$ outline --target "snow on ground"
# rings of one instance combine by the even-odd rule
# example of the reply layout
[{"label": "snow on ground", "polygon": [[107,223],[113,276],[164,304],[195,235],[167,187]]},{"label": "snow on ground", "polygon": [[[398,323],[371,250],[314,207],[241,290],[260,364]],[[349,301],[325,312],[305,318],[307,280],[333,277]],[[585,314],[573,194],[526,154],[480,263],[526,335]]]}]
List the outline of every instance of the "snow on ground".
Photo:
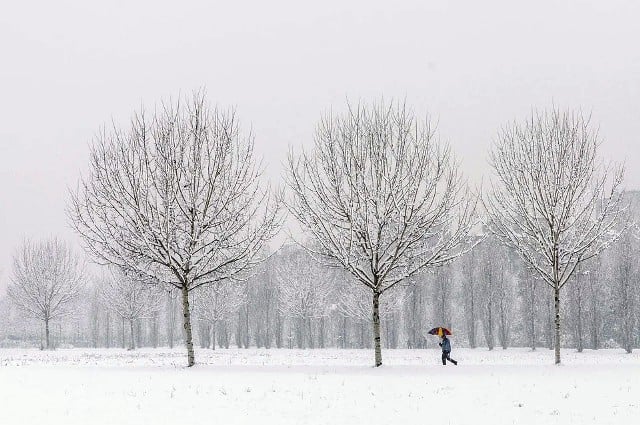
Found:
[{"label": "snow on ground", "polygon": [[197,350],[197,367],[185,368],[186,353],[181,349],[145,349],[132,352],[118,349],[61,349],[54,352],[10,349],[0,350],[0,424],[191,424],[332,424],[543,424],[640,424],[640,353],[626,354],[620,350],[576,351],[563,350],[563,366],[553,366],[553,351],[517,349],[487,351],[483,349],[455,349],[453,355],[461,365],[445,367],[439,364],[439,352],[434,350],[383,350],[383,367],[372,368],[373,350],[269,350],[263,349]]}]

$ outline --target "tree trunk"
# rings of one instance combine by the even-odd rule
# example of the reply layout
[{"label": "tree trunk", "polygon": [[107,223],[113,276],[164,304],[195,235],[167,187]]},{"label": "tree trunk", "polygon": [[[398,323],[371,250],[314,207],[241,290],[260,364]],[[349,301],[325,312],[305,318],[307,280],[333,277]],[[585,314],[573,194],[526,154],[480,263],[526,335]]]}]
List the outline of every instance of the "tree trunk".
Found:
[{"label": "tree trunk", "polygon": [[152,340],[153,348],[157,348],[158,346],[158,319],[158,315],[157,311],[153,313],[152,336]]},{"label": "tree trunk", "polygon": [[193,345],[191,320],[187,287],[183,286],[181,290],[182,295],[183,313],[183,328],[185,332],[185,342],[187,350],[188,358],[188,367],[194,366],[195,362],[195,357]]},{"label": "tree trunk", "polygon": [[507,349],[509,341],[509,327],[507,305],[507,293],[505,288],[504,275],[504,269],[500,276],[500,290],[499,313],[499,330],[498,328],[500,343],[504,351]]},{"label": "tree trunk", "polygon": [[411,285],[411,302],[409,314],[409,324],[410,322],[409,334],[407,340],[407,345],[409,349],[418,348],[418,344],[417,332],[418,326],[417,301],[417,296],[418,284]]},{"label": "tree trunk", "polygon": [[264,342],[265,348],[270,349],[271,347],[271,335],[270,330],[271,326],[270,319],[270,307],[271,303],[267,301],[266,305],[265,320],[265,340]]},{"label": "tree trunk", "polygon": [[484,316],[483,318],[485,339],[487,346],[490,351],[494,349],[494,340],[493,317],[492,318],[493,307],[491,297],[494,296],[490,293],[486,295],[488,299],[483,307],[484,307]]},{"label": "tree trunk", "polygon": [[139,318],[135,320],[135,327],[136,331],[135,333],[136,339],[135,339],[137,348],[138,347],[142,347],[144,345],[142,340],[143,334],[141,322],[141,318],[140,320]]},{"label": "tree trunk", "polygon": [[324,337],[325,329],[325,319],[324,317],[320,317],[320,325],[318,339],[320,349],[321,348],[325,348],[325,341]]},{"label": "tree trunk", "polygon": [[130,328],[130,343],[129,350],[134,350],[135,348],[134,329],[134,320],[132,319],[129,320]]},{"label": "tree trunk", "polygon": [[[591,313],[590,323],[591,327],[591,348],[595,350],[599,349],[599,331],[598,316],[599,312],[598,305],[598,300],[595,295],[595,292],[592,286],[592,290],[590,291],[591,303],[590,307]],[[593,282],[590,283],[593,285]]]},{"label": "tree trunk", "polygon": [[583,334],[582,313],[582,304],[581,306],[582,298],[581,300],[582,295],[581,292],[578,300],[577,325],[577,351],[581,353],[583,350]]},{"label": "tree trunk", "polygon": [[379,300],[380,294],[376,291],[374,291],[373,296],[373,326],[375,358],[375,367],[378,367],[382,365],[381,346],[380,318],[379,311]]},{"label": "tree trunk", "polygon": [[560,364],[561,360],[560,359],[560,290],[557,284],[554,290],[554,297],[555,319],[555,364]]},{"label": "tree trunk", "polygon": [[282,348],[283,346],[283,328],[282,317],[278,310],[276,310],[275,315],[276,313],[276,317],[275,322],[276,322],[275,335],[275,343],[277,348]]},{"label": "tree trunk", "polygon": [[311,318],[310,316],[307,316],[306,325],[307,323],[308,343],[308,347],[312,349],[315,348],[315,345],[313,332]]},{"label": "tree trunk", "polygon": [[297,324],[295,330],[296,335],[296,339],[298,348],[302,349],[305,348],[304,343],[304,317],[299,317],[297,321],[296,320]]},{"label": "tree trunk", "polygon": [[476,348],[477,344],[476,343],[476,331],[475,308],[474,292],[473,286],[471,287],[470,310],[469,336],[469,342],[471,348]]},{"label": "tree trunk", "polygon": [[238,348],[242,348],[242,306],[238,311],[238,317],[236,323],[236,330],[235,335],[236,345]]},{"label": "tree trunk", "polygon": [[110,323],[111,323],[109,311],[107,309],[105,321],[106,322],[105,335],[105,342],[106,348],[110,348]]},{"label": "tree trunk", "polygon": [[529,307],[529,325],[530,341],[530,345],[533,352],[536,348],[535,321],[536,312],[535,305],[535,291],[534,282],[529,277],[528,283],[530,292]]},{"label": "tree trunk", "polygon": [[216,334],[215,330],[216,326],[216,322],[213,322],[211,325],[210,329],[211,347],[212,350],[215,350],[216,346]]},{"label": "tree trunk", "polygon": [[175,317],[175,310],[173,293],[169,291],[167,298],[167,330],[167,337],[169,348],[173,348],[174,344]]},{"label": "tree trunk", "polygon": [[50,336],[49,319],[45,319],[45,347],[48,351],[50,348]]},{"label": "tree trunk", "polygon": [[347,349],[350,343],[350,342],[348,338],[349,333],[348,332],[348,319],[345,315],[345,317],[343,317],[342,332],[342,344],[343,344],[342,348]]},{"label": "tree trunk", "polygon": [[126,321],[123,317],[121,321],[122,325],[122,348],[125,349],[126,347]]},{"label": "tree trunk", "polygon": [[244,318],[245,325],[244,344],[244,349],[248,349],[250,345],[250,338],[249,329],[250,331],[249,322],[249,309],[248,304],[246,307],[245,305]]}]

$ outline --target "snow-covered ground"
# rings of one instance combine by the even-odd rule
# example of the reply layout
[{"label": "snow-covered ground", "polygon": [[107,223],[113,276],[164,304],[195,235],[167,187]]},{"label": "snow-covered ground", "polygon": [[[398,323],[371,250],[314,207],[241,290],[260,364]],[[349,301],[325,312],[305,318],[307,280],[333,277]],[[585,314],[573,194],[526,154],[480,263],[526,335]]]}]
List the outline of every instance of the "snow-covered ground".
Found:
[{"label": "snow-covered ground", "polygon": [[332,424],[559,424],[640,424],[640,353],[626,354],[621,350],[586,351],[580,354],[572,350],[563,350],[563,366],[553,366],[553,352],[543,348],[533,352],[527,349],[487,350],[454,349],[453,356],[461,365],[442,367],[436,350],[383,350],[384,367],[372,368],[373,354],[372,350],[267,350],[263,349],[197,350],[197,367],[185,368],[186,357],[183,348],[172,349],[145,349],[132,352],[118,349],[77,349],[46,352],[35,350],[0,350],[0,424],[190,424]]}]

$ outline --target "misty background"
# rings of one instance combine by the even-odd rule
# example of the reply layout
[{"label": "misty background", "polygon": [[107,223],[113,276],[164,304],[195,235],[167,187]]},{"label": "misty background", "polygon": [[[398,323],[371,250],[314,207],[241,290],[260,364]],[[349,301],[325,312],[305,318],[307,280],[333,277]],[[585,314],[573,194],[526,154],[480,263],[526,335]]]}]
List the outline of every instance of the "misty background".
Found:
[{"label": "misty background", "polygon": [[347,99],[353,103],[388,98],[404,99],[420,116],[428,113],[438,122],[439,136],[449,141],[469,180],[476,184],[487,172],[487,150],[501,125],[528,117],[532,107],[580,108],[591,113],[604,143],[600,151],[604,159],[627,163],[625,189],[640,189],[639,131],[640,127],[640,27],[640,3],[633,1],[539,1],[526,3],[509,1],[327,1],[314,3],[276,0],[268,2],[220,2],[118,1],[97,3],[76,1],[10,3],[0,6],[0,295],[11,275],[11,255],[23,238],[59,236],[79,246],[65,215],[69,187],[73,187],[88,165],[88,144],[101,126],[112,123],[125,128],[132,113],[143,105],[150,109],[161,100],[206,86],[209,99],[222,107],[235,106],[245,130],[254,130],[257,154],[263,158],[267,176],[278,185],[288,149],[312,145],[313,128],[323,112],[344,110]]}]

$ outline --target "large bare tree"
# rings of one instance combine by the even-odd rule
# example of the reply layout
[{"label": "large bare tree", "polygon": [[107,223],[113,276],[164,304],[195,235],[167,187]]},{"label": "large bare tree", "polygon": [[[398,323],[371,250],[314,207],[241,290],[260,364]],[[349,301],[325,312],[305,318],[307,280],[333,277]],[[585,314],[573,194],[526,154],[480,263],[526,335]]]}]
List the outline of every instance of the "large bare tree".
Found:
[{"label": "large bare tree", "polygon": [[203,286],[245,275],[261,258],[262,246],[280,227],[281,219],[278,195],[260,187],[259,179],[261,170],[253,158],[253,135],[241,132],[235,112],[210,107],[201,91],[189,98],[165,103],[151,115],[141,112],[134,115],[129,130],[115,129],[99,133],[91,148],[90,173],[81,179],[79,187],[72,195],[70,214],[73,226],[82,237],[87,248],[98,261],[116,265],[178,289],[182,299],[183,322],[189,367],[195,363],[189,303],[189,293]]},{"label": "large bare tree", "polygon": [[376,366],[382,365],[380,337],[380,296],[427,268],[444,265],[456,258],[463,250],[470,225],[473,207],[466,195],[466,188],[462,181],[458,165],[453,159],[447,146],[437,141],[430,122],[417,120],[411,110],[402,104],[384,102],[378,105],[350,107],[344,115],[326,115],[318,124],[315,136],[315,150],[289,157],[288,182],[293,194],[289,209],[316,242],[319,248],[309,248],[322,261],[332,266],[344,268],[370,291]]},{"label": "large bare tree", "polygon": [[492,191],[484,199],[490,229],[506,244],[515,249],[526,264],[552,291],[555,311],[554,327],[555,363],[560,364],[560,291],[571,278],[579,264],[598,255],[619,235],[616,225],[621,214],[621,194],[620,187],[623,177],[623,168],[611,168],[598,161],[597,150],[600,143],[597,133],[590,126],[589,119],[578,113],[553,110],[542,112],[535,112],[525,123],[506,126],[501,132],[490,154],[490,161],[496,176],[492,184]]},{"label": "large bare tree", "polygon": [[84,263],[74,254],[69,246],[57,239],[35,242],[27,240],[19,248],[13,258],[13,276],[8,289],[8,295],[19,308],[28,315],[45,323],[45,349],[51,349],[50,332],[50,322],[72,313],[73,302],[77,299],[84,284]]}]

